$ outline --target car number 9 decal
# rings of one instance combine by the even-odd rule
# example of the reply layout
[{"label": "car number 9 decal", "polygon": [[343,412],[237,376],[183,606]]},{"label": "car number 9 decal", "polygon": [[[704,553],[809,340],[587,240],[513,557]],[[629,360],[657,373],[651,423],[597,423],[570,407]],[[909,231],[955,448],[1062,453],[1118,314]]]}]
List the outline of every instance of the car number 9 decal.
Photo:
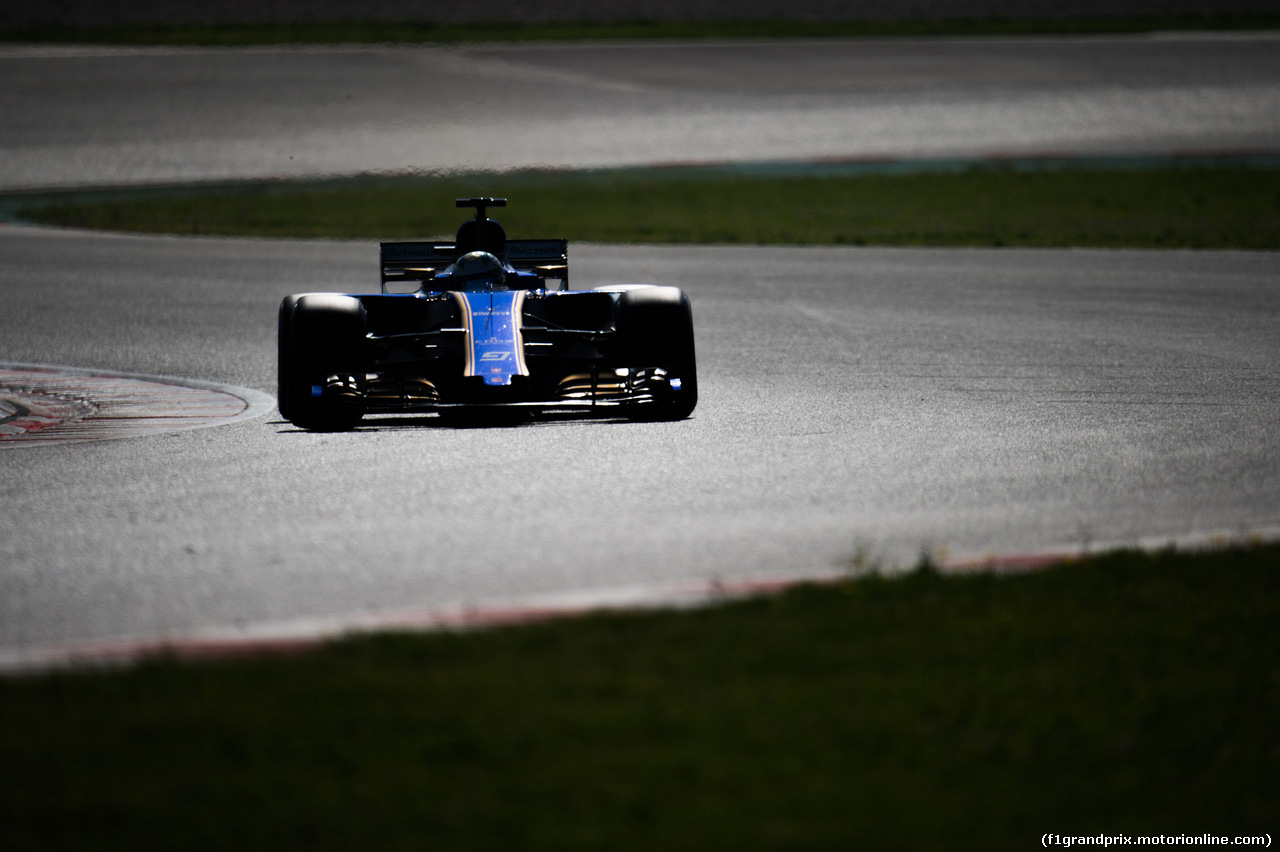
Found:
[{"label": "car number 9 decal", "polygon": [[523,338],[521,328],[522,306],[526,292],[520,291],[505,291],[459,292],[455,294],[461,307],[467,338],[464,376],[480,376],[488,385],[510,385],[513,375],[529,376],[523,353]]}]

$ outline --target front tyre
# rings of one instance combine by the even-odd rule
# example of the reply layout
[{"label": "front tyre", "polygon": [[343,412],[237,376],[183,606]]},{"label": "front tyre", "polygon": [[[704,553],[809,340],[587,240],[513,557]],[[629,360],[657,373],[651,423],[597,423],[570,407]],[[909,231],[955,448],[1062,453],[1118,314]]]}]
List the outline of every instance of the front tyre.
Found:
[{"label": "front tyre", "polygon": [[642,402],[629,407],[628,416],[635,420],[669,421],[687,418],[696,406],[699,395],[691,302],[680,288],[655,286],[628,290],[620,294],[616,324],[618,337],[617,357],[622,365],[637,368],[660,368],[665,378],[661,386],[655,387],[652,401]]},{"label": "front tyre", "polygon": [[301,428],[316,431],[340,431],[354,428],[363,416],[359,400],[330,393],[326,390],[335,376],[358,377],[366,372],[365,334],[366,316],[363,304],[351,296],[321,293],[287,297],[280,306],[279,327],[278,403],[282,416]]}]

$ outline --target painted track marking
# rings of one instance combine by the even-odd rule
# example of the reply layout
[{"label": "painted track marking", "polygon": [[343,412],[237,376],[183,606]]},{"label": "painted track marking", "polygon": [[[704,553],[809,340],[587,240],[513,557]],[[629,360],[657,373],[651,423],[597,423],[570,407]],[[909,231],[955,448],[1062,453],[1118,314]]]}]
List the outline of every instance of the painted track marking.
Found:
[{"label": "painted track marking", "polygon": [[0,447],[124,438],[209,427],[260,416],[272,410],[274,399],[267,394],[244,388],[189,379],[43,365],[0,362]]}]

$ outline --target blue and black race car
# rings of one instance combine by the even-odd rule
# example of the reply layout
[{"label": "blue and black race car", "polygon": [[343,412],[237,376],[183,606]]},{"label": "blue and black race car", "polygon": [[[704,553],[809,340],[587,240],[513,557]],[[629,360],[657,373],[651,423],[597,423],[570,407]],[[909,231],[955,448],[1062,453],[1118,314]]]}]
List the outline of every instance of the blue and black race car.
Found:
[{"label": "blue and black race car", "polygon": [[284,417],[303,429],[332,431],[354,428],[365,414],[423,412],[447,413],[507,409],[556,414],[573,412],[645,420],[677,420],[690,416],[698,396],[693,322],[689,298],[678,287],[631,285],[570,290],[566,239],[508,240],[502,225],[486,216],[487,208],[506,206],[506,198],[457,199],[457,206],[476,209],[475,217],[462,223],[453,242],[381,242],[381,292],[368,294],[309,293],[286,296],[279,308],[279,408]]}]

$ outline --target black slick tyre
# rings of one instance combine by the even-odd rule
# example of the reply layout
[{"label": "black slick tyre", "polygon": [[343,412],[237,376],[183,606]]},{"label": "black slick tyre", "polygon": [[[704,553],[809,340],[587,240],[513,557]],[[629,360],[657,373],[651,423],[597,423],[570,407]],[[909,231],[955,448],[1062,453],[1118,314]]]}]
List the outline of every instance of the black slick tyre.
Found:
[{"label": "black slick tyre", "polygon": [[618,337],[616,356],[621,364],[630,367],[657,367],[665,371],[669,385],[655,401],[636,405],[627,410],[630,419],[671,421],[687,418],[698,404],[698,385],[692,309],[687,295],[677,287],[652,286],[628,290],[620,294],[616,324]]},{"label": "black slick tyre", "polygon": [[354,428],[363,416],[361,408],[347,400],[337,402],[324,391],[328,378],[335,376],[361,376],[365,371],[365,337],[366,319],[364,307],[358,299],[345,295],[316,293],[286,297],[280,306],[279,339],[278,405],[282,415],[300,428],[318,431],[339,431]]}]

